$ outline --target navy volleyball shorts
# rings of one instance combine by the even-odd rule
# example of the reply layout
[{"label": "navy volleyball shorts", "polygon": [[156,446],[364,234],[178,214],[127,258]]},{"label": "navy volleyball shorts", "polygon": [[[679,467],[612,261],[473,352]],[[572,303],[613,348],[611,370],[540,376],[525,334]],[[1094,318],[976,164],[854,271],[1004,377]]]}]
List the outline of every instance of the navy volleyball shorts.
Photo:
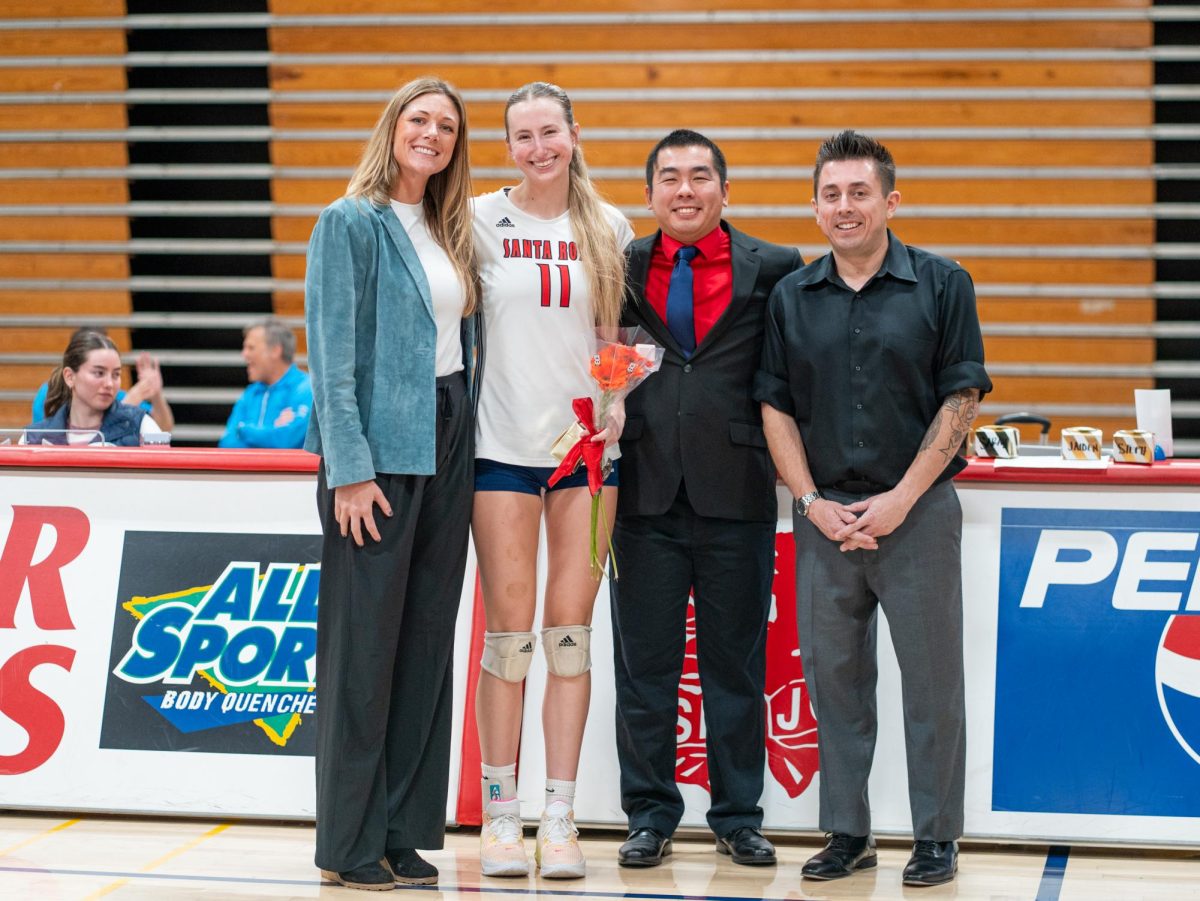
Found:
[{"label": "navy volleyball shorts", "polygon": [[[543,492],[570,488],[587,486],[587,469],[582,465],[572,474],[563,478],[552,487],[548,485],[549,478],[555,472],[555,467],[531,467],[505,463],[479,457],[475,461],[475,491],[506,491],[539,495]],[[611,471],[603,484],[609,487],[619,486],[618,469],[619,460],[614,460]]]}]

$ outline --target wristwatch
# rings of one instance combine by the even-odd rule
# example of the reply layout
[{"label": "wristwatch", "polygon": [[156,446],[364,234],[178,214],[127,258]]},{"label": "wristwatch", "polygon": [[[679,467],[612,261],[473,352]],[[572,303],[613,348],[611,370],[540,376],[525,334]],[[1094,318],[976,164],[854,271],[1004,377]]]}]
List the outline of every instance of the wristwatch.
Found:
[{"label": "wristwatch", "polygon": [[801,516],[807,518],[811,507],[814,502],[821,497],[819,491],[814,490],[795,500],[795,509]]}]

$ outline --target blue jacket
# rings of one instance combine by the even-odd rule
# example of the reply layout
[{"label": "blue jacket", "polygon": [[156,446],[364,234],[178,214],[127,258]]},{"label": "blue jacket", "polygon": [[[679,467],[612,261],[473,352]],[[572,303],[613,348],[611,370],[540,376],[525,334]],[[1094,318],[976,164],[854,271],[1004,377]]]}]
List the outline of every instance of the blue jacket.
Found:
[{"label": "blue jacket", "polygon": [[[99,430],[107,444],[118,446],[141,446],[140,430],[142,421],[147,414],[139,408],[115,401],[103,417]],[[34,423],[26,427],[25,440],[27,444],[40,445],[44,441],[54,444],[68,444],[66,437],[61,431],[69,428],[69,404],[65,404],[52,416]],[[41,434],[38,430],[47,430],[50,434]]]},{"label": "blue jacket", "polygon": [[[391,207],[377,208],[365,199],[343,197],[322,211],[308,247],[305,294],[309,370],[313,381],[314,407],[304,448],[322,456],[330,488],[373,479],[377,473],[432,475],[436,468],[436,327],[428,284],[416,252]],[[462,336],[468,388],[474,397],[477,318],[463,319]]]},{"label": "blue jacket", "polygon": [[[217,445],[226,448],[299,448],[303,446],[313,403],[313,393],[309,376],[293,364],[278,381],[271,385],[261,382],[251,383],[235,404],[228,419],[226,430]],[[277,426],[273,425],[283,411],[290,408],[294,416],[287,425]]]}]

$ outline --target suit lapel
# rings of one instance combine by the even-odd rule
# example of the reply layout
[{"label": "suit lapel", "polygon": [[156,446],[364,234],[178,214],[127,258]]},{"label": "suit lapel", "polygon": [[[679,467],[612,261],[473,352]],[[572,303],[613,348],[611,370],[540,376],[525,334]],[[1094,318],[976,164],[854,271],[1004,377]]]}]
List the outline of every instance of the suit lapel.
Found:
[{"label": "suit lapel", "polygon": [[682,350],[669,331],[666,324],[646,298],[646,286],[651,256],[657,243],[660,233],[656,232],[653,236],[631,243],[627,267],[627,283],[634,316],[640,325],[665,348],[669,349],[678,356],[682,357]]},{"label": "suit lapel", "polygon": [[411,241],[398,217],[390,206],[382,208],[372,207],[382,224],[416,286],[430,317],[434,316],[430,291],[426,275]]},{"label": "suit lapel", "polygon": [[752,296],[761,261],[755,247],[747,240],[744,234],[729,226],[732,273],[732,295],[728,306],[697,347],[693,357],[701,353],[707,345],[718,339],[741,314]]}]

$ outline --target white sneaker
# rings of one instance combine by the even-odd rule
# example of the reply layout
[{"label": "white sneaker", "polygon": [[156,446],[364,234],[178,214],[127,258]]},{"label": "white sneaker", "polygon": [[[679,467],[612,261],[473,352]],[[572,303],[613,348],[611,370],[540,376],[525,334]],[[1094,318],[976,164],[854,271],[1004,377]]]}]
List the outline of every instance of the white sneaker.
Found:
[{"label": "white sneaker", "polygon": [[508,801],[489,801],[484,807],[481,831],[481,846],[480,857],[482,874],[486,876],[526,876],[529,871],[529,861],[523,842],[523,828],[519,815],[519,800],[513,799]]},{"label": "white sneaker", "polygon": [[578,842],[578,831],[575,826],[572,811],[568,805],[560,801],[553,801],[542,815],[537,835],[535,856],[542,877],[559,879],[578,878],[585,876],[586,864]]}]

